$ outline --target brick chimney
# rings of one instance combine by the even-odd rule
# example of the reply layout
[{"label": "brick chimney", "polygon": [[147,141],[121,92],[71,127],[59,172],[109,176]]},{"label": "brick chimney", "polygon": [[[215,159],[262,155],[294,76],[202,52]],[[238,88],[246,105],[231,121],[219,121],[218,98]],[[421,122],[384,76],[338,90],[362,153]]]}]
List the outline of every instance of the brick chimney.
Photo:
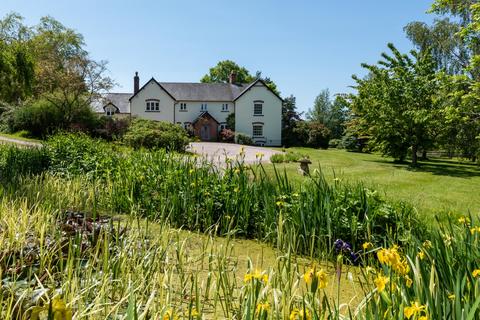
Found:
[{"label": "brick chimney", "polygon": [[235,71],[231,71],[230,75],[229,76],[229,83],[231,84],[235,84],[236,82],[236,77],[237,75]]},{"label": "brick chimney", "polygon": [[134,90],[133,94],[136,94],[139,90],[139,79],[138,72],[135,72],[134,81]]}]

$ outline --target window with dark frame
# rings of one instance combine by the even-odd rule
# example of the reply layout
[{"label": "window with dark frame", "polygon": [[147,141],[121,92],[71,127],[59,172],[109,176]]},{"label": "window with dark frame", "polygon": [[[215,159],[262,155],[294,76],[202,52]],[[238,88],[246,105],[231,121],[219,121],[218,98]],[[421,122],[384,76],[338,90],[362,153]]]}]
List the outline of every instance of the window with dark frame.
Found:
[{"label": "window with dark frame", "polygon": [[159,100],[149,99],[151,100],[146,100],[146,106],[145,111],[150,112],[156,111],[159,112],[160,110],[159,104]]},{"label": "window with dark frame", "polygon": [[263,137],[263,125],[259,124],[254,124],[253,127],[253,137]]},{"label": "window with dark frame", "polygon": [[263,103],[257,102],[255,103],[254,104],[254,115],[258,116],[259,115],[263,115]]}]

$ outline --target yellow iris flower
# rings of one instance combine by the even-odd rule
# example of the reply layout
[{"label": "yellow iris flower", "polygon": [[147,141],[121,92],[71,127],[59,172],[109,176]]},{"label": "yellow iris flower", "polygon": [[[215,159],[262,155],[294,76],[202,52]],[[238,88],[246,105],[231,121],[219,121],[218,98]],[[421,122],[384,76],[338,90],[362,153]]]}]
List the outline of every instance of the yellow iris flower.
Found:
[{"label": "yellow iris flower", "polygon": [[389,278],[385,276],[379,275],[374,280],[374,282],[377,288],[377,290],[379,293],[385,290],[386,285],[389,281]]},{"label": "yellow iris flower", "polygon": [[[421,305],[419,302],[415,301],[409,306],[404,308],[404,314],[407,319],[410,319],[412,316],[415,317],[423,312],[425,312],[426,308],[426,306],[425,305]],[[425,314],[424,317],[426,317]]]}]

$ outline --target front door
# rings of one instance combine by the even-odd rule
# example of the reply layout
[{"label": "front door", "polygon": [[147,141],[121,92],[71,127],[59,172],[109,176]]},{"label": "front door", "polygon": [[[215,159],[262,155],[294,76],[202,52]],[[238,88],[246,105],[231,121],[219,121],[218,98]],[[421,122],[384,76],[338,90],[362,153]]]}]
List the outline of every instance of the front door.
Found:
[{"label": "front door", "polygon": [[200,137],[201,135],[201,140],[206,141],[210,140],[210,126],[208,125],[203,125],[201,128]]}]

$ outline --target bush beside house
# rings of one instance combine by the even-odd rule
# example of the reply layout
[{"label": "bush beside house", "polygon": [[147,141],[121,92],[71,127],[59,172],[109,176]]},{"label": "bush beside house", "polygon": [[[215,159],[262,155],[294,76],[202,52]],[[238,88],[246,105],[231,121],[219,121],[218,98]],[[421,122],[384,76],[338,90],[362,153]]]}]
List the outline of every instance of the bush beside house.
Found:
[{"label": "bush beside house", "polygon": [[179,126],[170,123],[141,119],[133,119],[127,131],[123,137],[123,142],[127,145],[137,149],[138,148],[142,147],[150,149],[161,148],[166,148],[164,149],[184,152],[190,140],[185,130]]}]

